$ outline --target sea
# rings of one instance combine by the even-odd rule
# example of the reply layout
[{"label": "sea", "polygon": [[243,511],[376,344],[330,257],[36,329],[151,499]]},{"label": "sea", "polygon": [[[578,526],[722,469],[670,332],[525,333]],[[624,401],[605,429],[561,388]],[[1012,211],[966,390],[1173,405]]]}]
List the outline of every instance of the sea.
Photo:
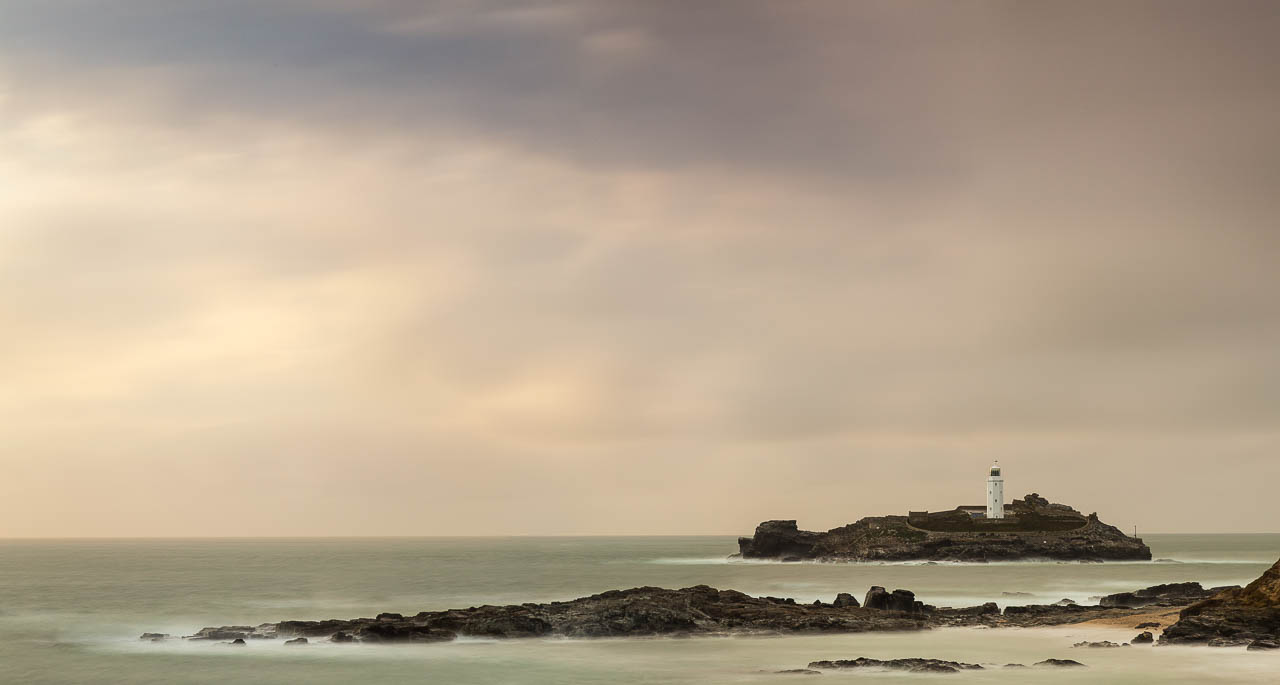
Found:
[{"label": "sea", "polygon": [[0,683],[363,683],[527,684],[785,683],[804,676],[775,673],[827,659],[926,657],[985,664],[1032,663],[1050,658],[1075,659],[1089,666],[1079,670],[988,669],[945,676],[874,672],[825,672],[818,682],[969,683],[1280,683],[1280,654],[1229,648],[1137,646],[1117,649],[1076,649],[1071,644],[1083,640],[1128,641],[1136,630],[1071,626],[1018,629],[955,628],[908,633],[743,637],[462,640],[448,643],[404,645],[326,644],[286,647],[278,641],[253,641],[242,647],[206,642],[139,640],[143,631],[187,635],[202,627],[296,619],[346,618],[496,604],[566,600],[604,591],[645,585],[676,588],[702,584],[809,602],[849,591],[860,599],[871,585],[913,590],[922,601],[940,606],[1047,603],[1066,598],[1083,603],[1102,595],[1163,583],[1195,580],[1207,586],[1246,584],[1280,558],[1280,535],[1169,535],[1145,535],[1157,561],[1095,564],[1044,562],[974,564],[872,563],[782,563],[735,560],[736,540],[730,537],[608,537],[0,540]]}]

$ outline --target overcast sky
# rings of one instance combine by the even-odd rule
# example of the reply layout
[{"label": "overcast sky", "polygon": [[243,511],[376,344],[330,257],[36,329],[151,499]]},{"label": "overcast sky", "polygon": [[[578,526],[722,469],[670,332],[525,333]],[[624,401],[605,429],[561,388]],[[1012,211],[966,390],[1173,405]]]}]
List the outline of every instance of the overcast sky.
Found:
[{"label": "overcast sky", "polygon": [[1280,14],[1276,2],[714,2],[410,2],[406,0],[6,0],[0,17],[0,536],[600,534],[748,534],[761,519],[793,518],[822,530],[866,516],[983,502],[986,467],[1000,459],[1011,498],[1032,491],[1150,532],[1276,532],[1275,486],[1280,477]]}]

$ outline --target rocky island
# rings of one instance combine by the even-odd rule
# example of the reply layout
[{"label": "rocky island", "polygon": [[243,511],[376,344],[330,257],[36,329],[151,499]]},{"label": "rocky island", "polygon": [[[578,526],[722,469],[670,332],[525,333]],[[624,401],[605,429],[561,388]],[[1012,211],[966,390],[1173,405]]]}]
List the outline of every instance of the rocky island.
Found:
[{"label": "rocky island", "polygon": [[770,520],[758,525],[753,536],[739,538],[739,557],[791,561],[811,560],[856,562],[873,561],[967,561],[974,562],[1037,559],[1072,561],[1151,560],[1151,549],[1139,538],[1128,536],[1116,527],[1103,523],[1095,513],[1086,515],[1066,505],[1053,503],[1035,493],[1012,501],[1001,518],[986,518],[974,514],[970,506],[939,512],[911,512],[907,515],[868,517],[847,525],[822,532],[800,531],[795,520]]}]

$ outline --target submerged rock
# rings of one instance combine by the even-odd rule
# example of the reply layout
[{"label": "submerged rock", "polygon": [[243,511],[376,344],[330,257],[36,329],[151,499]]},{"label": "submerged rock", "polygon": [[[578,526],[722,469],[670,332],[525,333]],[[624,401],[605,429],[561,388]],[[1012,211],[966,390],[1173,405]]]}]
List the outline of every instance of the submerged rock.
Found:
[{"label": "submerged rock", "polygon": [[1121,644],[1106,640],[1102,641],[1084,641],[1073,644],[1073,648],[1116,648],[1130,646],[1127,644]]},{"label": "submerged rock", "polygon": [[300,637],[288,640],[283,643],[286,645],[305,645],[309,643],[308,639],[304,637]]},{"label": "submerged rock", "polygon": [[982,665],[934,659],[916,658],[910,658],[883,660],[861,657],[851,660],[829,660],[810,662],[808,669],[823,669],[827,670],[840,669],[873,668],[920,673],[934,672],[947,673],[959,672],[963,670],[983,670]]},{"label": "submerged rock", "polygon": [[1061,659],[1051,658],[1034,664],[1037,667],[1047,667],[1074,668],[1085,667],[1085,665],[1077,661],[1069,659]]}]

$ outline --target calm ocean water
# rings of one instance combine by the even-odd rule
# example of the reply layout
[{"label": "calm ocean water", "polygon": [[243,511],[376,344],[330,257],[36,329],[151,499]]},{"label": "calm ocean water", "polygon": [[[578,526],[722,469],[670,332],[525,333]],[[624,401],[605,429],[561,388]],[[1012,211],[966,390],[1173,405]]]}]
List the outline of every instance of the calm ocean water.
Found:
[{"label": "calm ocean water", "polygon": [[[1031,662],[1051,657],[1077,658],[1093,667],[1086,672],[1024,672],[995,670],[947,677],[968,682],[1243,683],[1280,682],[1280,655],[1191,647],[1080,651],[1069,646],[1083,637],[1128,640],[1134,632],[1073,627],[1015,630],[954,629],[905,634],[745,638],[465,641],[444,644],[391,646],[317,644],[287,649],[278,642],[252,643],[242,649],[207,643],[138,641],[142,631],[188,634],[206,625],[251,624],[274,620],[369,616],[385,610],[405,613],[477,605],[568,599],[610,589],[646,585],[678,587],[700,584],[809,601],[847,591],[860,597],[873,584],[910,589],[928,603],[959,606],[993,600],[1004,604],[1003,591],[1032,593],[1016,603],[1074,600],[1166,582],[1197,580],[1208,586],[1247,583],[1280,557],[1280,535],[1146,535],[1156,557],[1178,563],[927,565],[907,564],[782,564],[727,561],[737,544],[727,537],[320,539],[0,541],[0,683],[394,683],[769,683],[790,678],[759,671],[797,668],[817,659],[920,656],[988,663]],[[854,682],[892,677],[895,682],[933,682],[936,677],[828,672],[821,681]]]}]

